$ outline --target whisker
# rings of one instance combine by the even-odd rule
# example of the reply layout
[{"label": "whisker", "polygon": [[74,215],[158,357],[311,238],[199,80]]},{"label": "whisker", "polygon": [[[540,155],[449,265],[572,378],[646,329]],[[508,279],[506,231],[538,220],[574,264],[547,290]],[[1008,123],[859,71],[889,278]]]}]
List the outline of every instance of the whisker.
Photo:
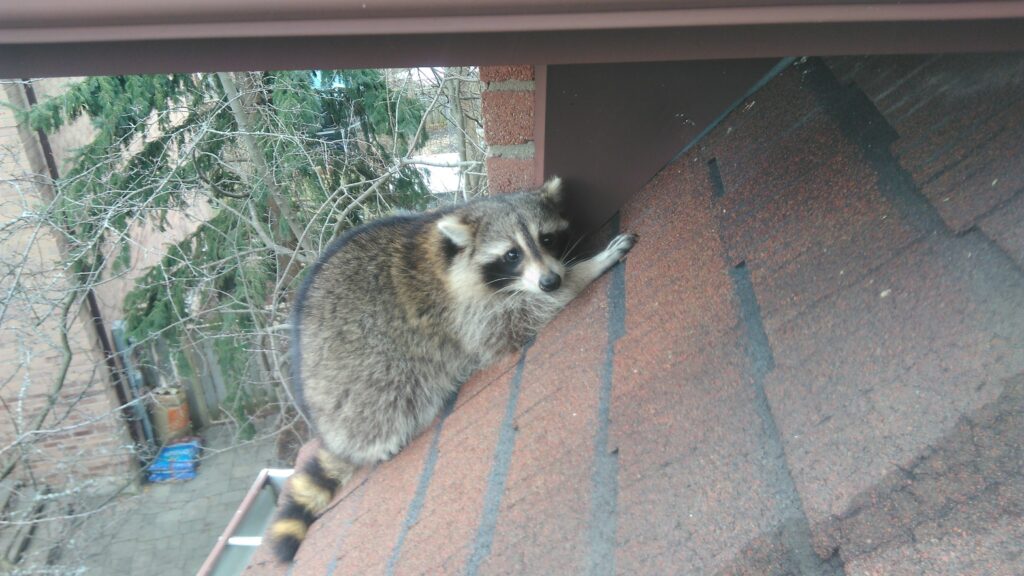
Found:
[{"label": "whisker", "polygon": [[564,265],[567,269],[570,268],[576,264],[585,261],[588,255],[582,254],[564,263]]},{"label": "whisker", "polygon": [[500,277],[485,283],[485,285],[489,285],[494,283],[503,281],[508,280],[514,280],[517,278],[515,277]]},{"label": "whisker", "polygon": [[579,237],[572,245],[567,248],[559,258],[561,260],[570,256],[572,252],[583,240],[587,235],[584,234]]}]

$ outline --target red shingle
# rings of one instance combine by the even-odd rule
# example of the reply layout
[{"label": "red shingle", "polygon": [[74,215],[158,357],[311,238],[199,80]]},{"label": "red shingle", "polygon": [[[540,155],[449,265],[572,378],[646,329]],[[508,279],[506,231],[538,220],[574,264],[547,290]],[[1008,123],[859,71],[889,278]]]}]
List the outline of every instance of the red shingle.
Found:
[{"label": "red shingle", "polygon": [[779,503],[760,459],[764,440],[749,378],[749,368],[734,328],[739,320],[718,231],[718,217],[712,206],[706,164],[682,160],[665,170],[640,196],[650,206],[671,205],[676,208],[660,212],[662,219],[674,225],[636,225],[650,218],[627,209],[623,228],[642,234],[627,266],[627,334],[618,344],[615,362],[612,444],[619,448],[619,517],[616,568],[623,573],[660,573],[671,571],[710,573],[717,571],[768,573],[786,567],[785,548],[774,531],[781,521]]},{"label": "red shingle", "polygon": [[980,226],[984,233],[999,245],[1020,267],[1024,270],[1024,228],[1021,224],[1024,220],[1024,194],[1020,193],[1004,206],[1000,207],[980,222]]},{"label": "red shingle", "polygon": [[499,429],[503,418],[512,373],[505,373],[450,415],[443,425],[438,450],[438,459],[426,495],[419,521],[410,529],[395,567],[398,574],[424,571],[446,573],[455,573],[465,564],[483,508],[483,502]]},{"label": "red shingle", "polygon": [[[573,326],[569,316],[563,316],[539,338],[527,357],[515,421],[517,430],[507,484],[489,557],[481,566],[481,573],[529,572],[533,573],[580,572],[586,568],[587,540],[594,446],[600,373],[607,341],[606,314],[594,305],[603,299],[603,290],[595,290],[583,304],[585,322],[597,324],[588,330],[578,326],[571,334],[557,335],[559,324]],[[539,354],[549,350],[558,350],[557,354]]]},{"label": "red shingle", "polygon": [[770,332],[777,366],[765,385],[784,438],[793,474],[812,525],[848,510],[855,495],[871,488],[881,477],[905,465],[934,442],[964,414],[994,400],[1001,390],[1001,380],[1024,369],[1024,313],[1024,295],[1018,293],[1005,299],[977,293],[971,279],[976,274],[993,274],[993,283],[1008,273],[1004,270],[973,271],[965,250],[953,245],[959,240],[933,240],[909,250],[860,282],[825,299],[792,322]]},{"label": "red shingle", "polygon": [[905,58],[894,61],[886,59],[858,59],[861,64],[850,76],[873,100],[901,137],[893,149],[923,192],[954,231],[961,232],[974,224],[976,219],[1024,187],[1024,174],[1017,168],[1024,160],[1024,100],[1020,96],[1024,88],[1024,61],[1014,54],[987,54]]},{"label": "red shingle", "polygon": [[853,512],[837,521],[836,533],[843,542],[843,553],[851,572],[906,574],[1014,574],[1019,564],[1019,543],[1024,533],[1021,511],[1024,504],[1024,475],[1019,474],[1024,460],[1019,448],[1019,433],[1024,427],[1024,378],[1019,376],[1007,382],[1003,392],[996,401],[962,419],[918,459],[859,497]]},{"label": "red shingle", "polygon": [[317,540],[309,537],[308,542],[317,542],[311,546],[302,546],[297,557],[299,567],[308,558],[315,555],[325,560],[330,559],[330,554],[317,554],[317,550],[327,547],[339,546],[332,552],[337,559],[335,574],[360,574],[383,573],[398,537],[414,494],[433,435],[429,428],[402,451],[402,457],[377,466],[363,489],[360,506],[363,513],[354,518],[342,542],[336,542],[331,535],[326,534]]}]

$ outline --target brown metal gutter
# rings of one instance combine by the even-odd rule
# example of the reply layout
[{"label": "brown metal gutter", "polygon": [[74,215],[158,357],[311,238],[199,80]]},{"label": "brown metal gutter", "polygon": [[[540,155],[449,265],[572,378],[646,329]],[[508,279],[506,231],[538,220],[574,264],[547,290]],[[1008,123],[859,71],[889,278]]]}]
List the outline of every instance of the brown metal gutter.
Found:
[{"label": "brown metal gutter", "polygon": [[251,508],[259,493],[267,483],[269,476],[269,469],[262,469],[242,500],[225,529],[218,538],[212,550],[201,566],[196,576],[210,576],[213,572],[218,560],[228,543],[228,539],[233,535],[242,521],[247,511]]},{"label": "brown metal gutter", "polygon": [[0,1],[0,77],[216,70],[521,63],[548,64],[673,60],[821,54],[1003,50],[1024,49],[1024,1],[934,2],[813,2],[794,0],[783,6],[757,0],[727,6],[705,1],[545,0],[434,0],[428,4],[406,0],[351,1],[297,0],[287,3],[264,0],[182,0],[175,2],[84,0]]},{"label": "brown metal gutter", "polygon": [[[278,499],[287,478],[294,472],[290,469],[262,469],[249,489],[227,525],[195,576],[213,576],[219,574],[238,574],[244,569],[256,547],[262,543],[263,532],[268,524],[274,509],[273,502]],[[264,500],[262,507],[258,500],[264,489],[271,489],[273,497],[269,504]],[[229,558],[232,554],[231,547],[235,547],[234,558]]]}]

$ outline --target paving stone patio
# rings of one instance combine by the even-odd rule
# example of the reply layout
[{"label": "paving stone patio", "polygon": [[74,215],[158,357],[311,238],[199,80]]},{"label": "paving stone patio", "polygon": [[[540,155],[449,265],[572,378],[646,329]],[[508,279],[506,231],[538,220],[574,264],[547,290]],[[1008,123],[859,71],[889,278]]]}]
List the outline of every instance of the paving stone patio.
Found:
[{"label": "paving stone patio", "polygon": [[[202,434],[206,446],[197,477],[191,481],[145,485],[138,494],[126,496],[90,520],[76,534],[88,541],[80,561],[86,575],[107,576],[135,575],[190,576],[196,573],[229,521],[260,470],[269,467],[283,467],[276,457],[274,437],[259,437],[252,441],[238,443],[230,427],[212,427]],[[65,559],[62,564],[71,564]]]}]

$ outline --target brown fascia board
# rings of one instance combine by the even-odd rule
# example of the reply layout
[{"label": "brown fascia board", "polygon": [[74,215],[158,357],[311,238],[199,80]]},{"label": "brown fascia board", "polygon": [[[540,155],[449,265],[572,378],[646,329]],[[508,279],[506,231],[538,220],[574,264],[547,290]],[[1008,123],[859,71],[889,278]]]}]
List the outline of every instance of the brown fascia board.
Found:
[{"label": "brown fascia board", "polygon": [[864,3],[793,0],[782,6],[760,1],[737,2],[585,0],[529,1],[489,0],[435,0],[428,2],[393,0],[360,2],[329,0],[182,0],[156,3],[151,0],[5,0],[0,5],[0,36],[4,43],[74,42],[269,37],[334,36],[383,36],[401,34],[487,33],[787,24],[808,24],[838,22],[909,22],[1017,18],[1024,17],[1024,1],[981,1],[935,2],[919,0]]},{"label": "brown fascia board", "polygon": [[785,6],[757,0],[729,3],[694,0],[524,0],[363,0],[180,0],[172,3],[147,0],[0,0],[0,77],[218,70],[343,67],[414,66],[515,63],[549,64],[701,59],[806,54],[1004,50],[1024,49],[1024,1],[931,2],[918,0],[865,3],[792,0]]}]

